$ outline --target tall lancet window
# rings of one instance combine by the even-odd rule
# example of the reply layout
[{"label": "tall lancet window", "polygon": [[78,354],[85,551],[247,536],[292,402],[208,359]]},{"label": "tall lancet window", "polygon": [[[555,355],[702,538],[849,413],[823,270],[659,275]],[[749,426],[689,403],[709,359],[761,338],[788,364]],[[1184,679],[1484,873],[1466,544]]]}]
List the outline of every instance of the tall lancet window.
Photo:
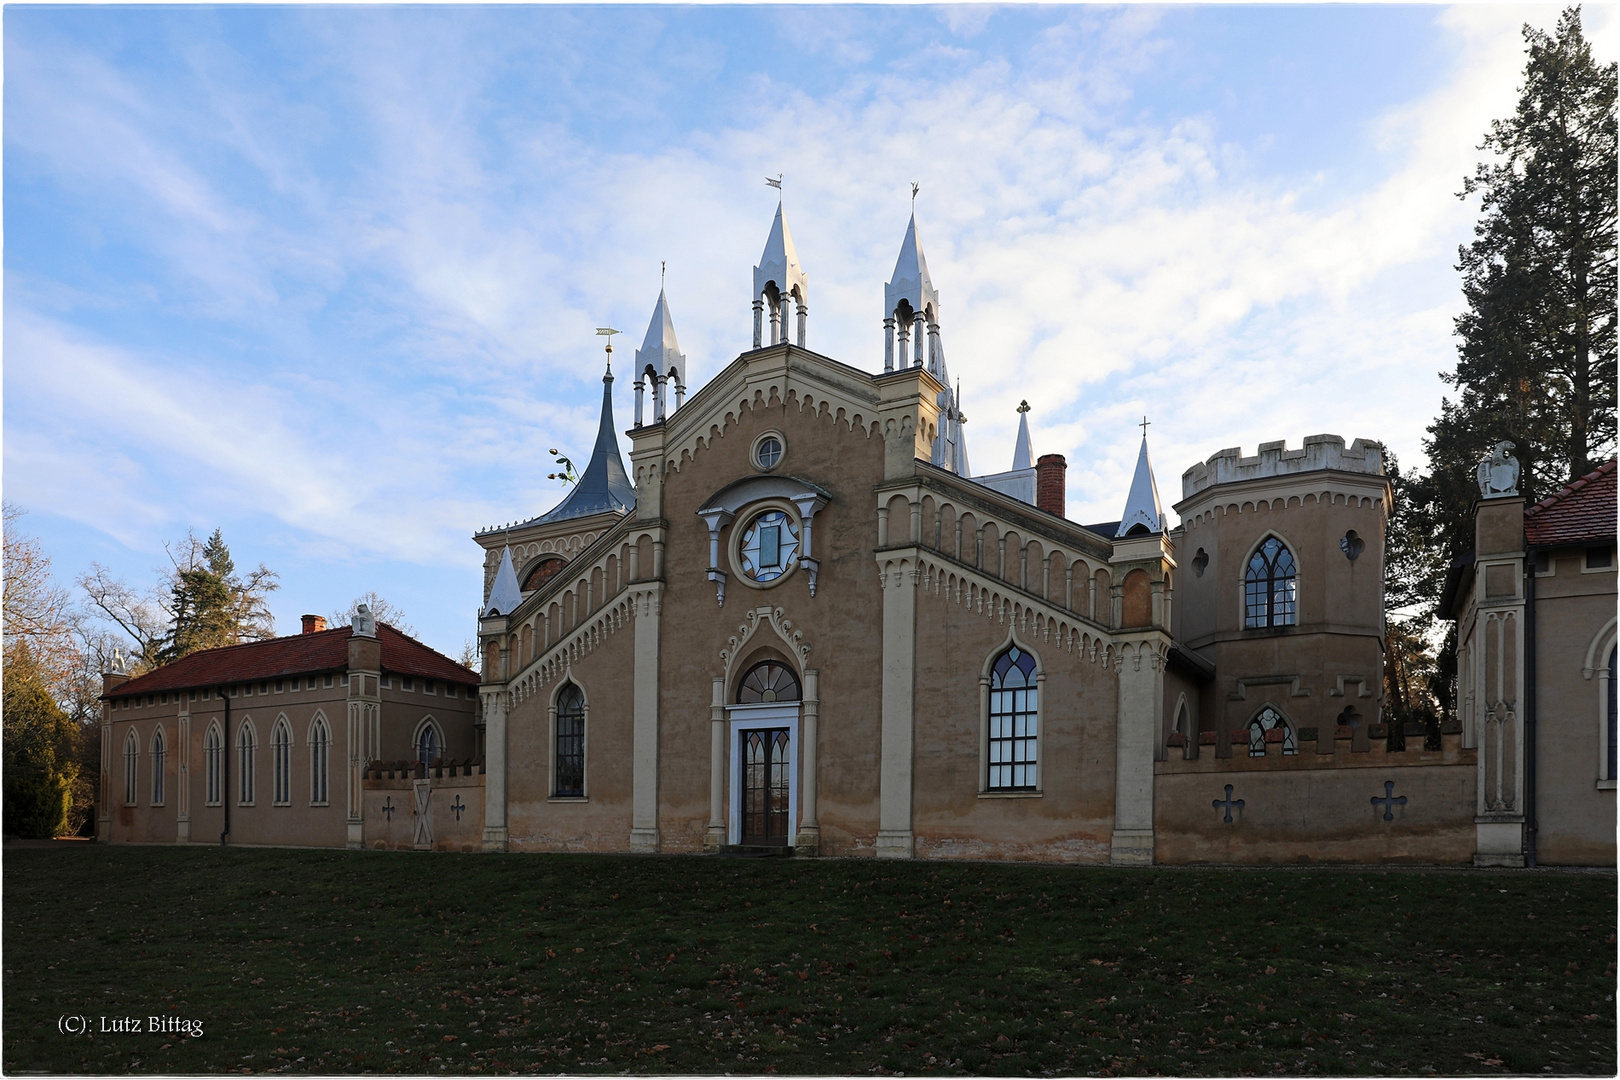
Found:
[{"label": "tall lancet window", "polygon": [[311,779],[310,801],[312,805],[326,805],[329,800],[329,762],[331,738],[329,729],[324,718],[318,715],[311,726],[309,739]]},{"label": "tall lancet window", "polygon": [[239,805],[250,806],[255,802],[256,733],[250,724],[244,723],[239,731],[238,743],[239,761]]},{"label": "tall lancet window", "polygon": [[1296,624],[1297,588],[1295,561],[1289,549],[1275,537],[1269,537],[1253,554],[1247,568],[1245,586],[1245,628],[1266,628]]},{"label": "tall lancet window", "polygon": [[990,694],[987,789],[994,791],[1034,790],[1037,786],[1038,740],[1038,671],[1034,657],[1013,644],[996,659],[991,671]]},{"label": "tall lancet window", "polygon": [[204,746],[205,796],[207,805],[213,806],[222,804],[222,768],[224,759],[222,733],[217,725],[210,725],[205,735]]},{"label": "tall lancet window", "polygon": [[131,730],[126,739],[124,751],[124,805],[134,805],[137,800],[137,784],[138,762],[140,754],[139,741],[135,731]]},{"label": "tall lancet window", "polygon": [[553,795],[557,797],[582,797],[584,793],[585,702],[582,691],[576,686],[568,685],[562,689],[557,698]]},{"label": "tall lancet window", "polygon": [[165,792],[164,783],[166,748],[163,730],[160,726],[154,732],[151,747],[153,770],[151,801],[152,806],[163,806]]}]

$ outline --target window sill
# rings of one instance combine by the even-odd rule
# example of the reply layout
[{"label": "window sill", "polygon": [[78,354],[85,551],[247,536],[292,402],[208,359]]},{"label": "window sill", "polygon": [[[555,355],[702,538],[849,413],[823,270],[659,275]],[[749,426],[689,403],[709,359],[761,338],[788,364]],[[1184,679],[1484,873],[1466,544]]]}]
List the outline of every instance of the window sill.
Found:
[{"label": "window sill", "polygon": [[1041,789],[1030,791],[982,791],[978,793],[977,798],[982,799],[1009,799],[1038,798],[1043,797],[1044,793]]},{"label": "window sill", "polygon": [[331,805],[329,801],[313,801],[309,803],[309,807],[327,807]]},{"label": "window sill", "polygon": [[547,799],[547,803],[587,803],[590,801],[588,796],[552,796]]},{"label": "window sill", "polygon": [[1595,782],[1596,790],[1606,790],[1611,791],[1616,790],[1616,780],[1611,779],[1607,780],[1599,780]]}]

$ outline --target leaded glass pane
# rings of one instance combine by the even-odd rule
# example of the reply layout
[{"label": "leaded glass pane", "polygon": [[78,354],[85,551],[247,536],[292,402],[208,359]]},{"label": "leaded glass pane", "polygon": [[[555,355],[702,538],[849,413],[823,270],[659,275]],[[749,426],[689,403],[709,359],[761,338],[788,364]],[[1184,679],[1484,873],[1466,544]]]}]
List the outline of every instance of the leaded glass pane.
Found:
[{"label": "leaded glass pane", "polygon": [[739,688],[738,701],[742,704],[780,702],[795,702],[800,700],[801,692],[798,680],[792,669],[777,661],[764,661],[750,669],[745,675]]},{"label": "leaded glass pane", "polygon": [[792,566],[798,547],[798,531],[792,519],[783,511],[771,510],[756,517],[744,533],[739,553],[744,572],[753,580],[762,582],[771,581],[783,575]]},{"label": "leaded glass pane", "polygon": [[576,686],[568,686],[559,694],[556,733],[554,796],[577,797],[583,796],[583,767],[584,711],[582,692]]},{"label": "leaded glass pane", "polygon": [[992,665],[990,703],[987,789],[993,790],[1032,790],[1036,784],[1037,730],[1036,714],[1037,710],[1036,669],[1034,658],[1016,646],[1010,646]]}]

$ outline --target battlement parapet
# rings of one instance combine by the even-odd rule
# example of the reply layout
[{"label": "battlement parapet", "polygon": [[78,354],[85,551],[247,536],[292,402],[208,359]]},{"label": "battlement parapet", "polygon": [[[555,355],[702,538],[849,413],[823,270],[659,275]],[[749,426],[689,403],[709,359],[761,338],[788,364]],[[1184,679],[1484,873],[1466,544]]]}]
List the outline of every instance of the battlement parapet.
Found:
[{"label": "battlement parapet", "polygon": [[1341,436],[1324,434],[1305,437],[1302,449],[1286,450],[1286,440],[1261,443],[1256,456],[1242,457],[1241,448],[1225,448],[1208,459],[1185,470],[1182,476],[1183,500],[1217,485],[1261,478],[1328,470],[1362,473],[1374,476],[1383,476],[1382,456],[1376,441],[1357,438],[1347,448]]}]

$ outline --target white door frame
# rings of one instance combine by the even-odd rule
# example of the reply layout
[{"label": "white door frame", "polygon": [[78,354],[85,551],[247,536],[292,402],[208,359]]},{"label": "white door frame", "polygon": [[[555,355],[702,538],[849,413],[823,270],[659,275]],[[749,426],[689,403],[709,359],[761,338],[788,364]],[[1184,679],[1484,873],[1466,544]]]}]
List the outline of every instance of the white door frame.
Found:
[{"label": "white door frame", "polygon": [[730,795],[727,801],[727,826],[728,844],[741,844],[741,801],[743,794],[741,783],[741,733],[752,730],[786,728],[789,736],[788,759],[789,789],[789,846],[797,846],[799,791],[798,739],[799,735],[800,702],[735,705],[727,707],[728,720]]}]

